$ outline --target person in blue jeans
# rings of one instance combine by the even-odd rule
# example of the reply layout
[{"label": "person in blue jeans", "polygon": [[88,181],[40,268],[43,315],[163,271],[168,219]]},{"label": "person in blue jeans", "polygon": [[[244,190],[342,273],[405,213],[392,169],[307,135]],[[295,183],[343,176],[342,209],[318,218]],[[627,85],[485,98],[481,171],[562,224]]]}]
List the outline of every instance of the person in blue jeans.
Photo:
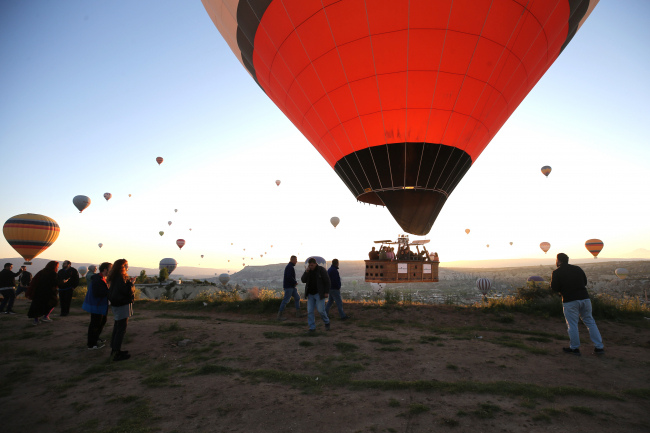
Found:
[{"label": "person in blue jeans", "polygon": [[556,260],[557,269],[553,271],[551,279],[551,289],[560,293],[562,297],[564,315],[566,320],[570,342],[570,348],[563,348],[564,353],[580,356],[580,342],[578,325],[580,318],[588,329],[590,337],[595,346],[594,355],[604,355],[604,347],[601,335],[592,316],[592,307],[586,287],[587,281],[586,275],[580,267],[569,264],[569,256],[563,253],[558,253]]},{"label": "person in blue jeans", "polygon": [[287,318],[282,316],[286,306],[290,301],[291,297],[294,297],[296,312],[296,317],[298,318],[302,317],[300,310],[300,297],[297,290],[297,283],[295,271],[295,266],[297,262],[297,256],[292,255],[289,263],[285,268],[283,281],[284,295],[283,301],[281,303],[279,311],[276,320],[281,321],[287,320]]},{"label": "person in blue jeans", "polygon": [[326,331],[330,331],[330,321],[325,310],[325,300],[328,298],[331,284],[327,271],[324,267],[318,265],[313,257],[309,259],[307,267],[300,280],[306,284],[305,291],[305,296],[308,302],[308,316],[309,333],[314,333],[316,325],[315,322],[314,310],[317,309],[325,325]]},{"label": "person in blue jeans", "polygon": [[329,312],[331,307],[334,302],[336,303],[341,320],[347,320],[349,317],[344,313],[343,308],[343,304],[340,292],[341,286],[341,281],[338,269],[339,269],[339,263],[338,259],[333,259],[332,264],[328,270],[328,275],[330,279],[331,285],[328,300],[325,309],[326,314],[327,314],[329,318]]}]

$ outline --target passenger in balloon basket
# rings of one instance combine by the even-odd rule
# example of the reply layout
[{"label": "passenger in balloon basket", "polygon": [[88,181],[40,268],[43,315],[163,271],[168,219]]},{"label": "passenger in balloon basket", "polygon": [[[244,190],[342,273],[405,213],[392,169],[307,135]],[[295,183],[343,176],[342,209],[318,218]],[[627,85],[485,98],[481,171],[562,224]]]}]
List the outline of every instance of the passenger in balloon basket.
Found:
[{"label": "passenger in balloon basket", "polygon": [[342,300],[340,292],[341,286],[341,281],[339,271],[339,262],[336,258],[332,260],[332,264],[327,272],[331,283],[328,299],[325,309],[326,313],[329,319],[329,312],[331,307],[334,302],[336,303],[341,320],[346,320],[350,318],[344,313]]},{"label": "passenger in balloon basket", "polygon": [[32,280],[32,274],[27,271],[27,266],[21,266],[20,270],[22,271],[22,275],[18,278],[18,287],[16,291],[16,297],[22,293],[26,292]]},{"label": "passenger in balloon basket", "polygon": [[386,254],[387,256],[387,260],[395,260],[395,256],[394,249],[392,246],[391,248],[389,248]]},{"label": "passenger in balloon basket", "polygon": [[372,247],[371,251],[369,253],[369,259],[372,260],[379,260],[379,254],[375,249],[375,247]]},{"label": "passenger in balloon basket", "polygon": [[88,284],[86,296],[82,305],[82,309],[90,313],[91,315],[88,331],[87,345],[89,350],[102,349],[105,345],[105,341],[99,338],[107,321],[108,301],[108,292],[109,290],[106,278],[110,271],[112,264],[105,262],[99,266],[99,273],[93,274]]},{"label": "passenger in balloon basket", "polygon": [[309,333],[314,333],[316,328],[314,310],[317,309],[325,325],[326,331],[330,331],[330,322],[325,309],[325,300],[328,298],[331,284],[327,271],[324,267],[318,265],[313,257],[309,259],[308,264],[300,280],[306,284],[305,290],[305,294],[308,304],[308,316]]},{"label": "passenger in balloon basket", "polygon": [[58,273],[57,277],[58,281],[60,303],[61,309],[60,317],[64,317],[68,316],[72,299],[74,289],[79,285],[79,274],[77,270],[71,266],[71,262],[66,259],[63,263],[62,268]]},{"label": "passenger in balloon basket", "polygon": [[381,260],[387,260],[387,251],[386,253],[387,247],[382,247],[380,250],[378,259]]},{"label": "passenger in balloon basket", "polygon": [[551,289],[560,293],[562,297],[563,309],[570,339],[570,347],[563,349],[564,353],[580,356],[580,342],[578,326],[579,318],[588,329],[590,337],[595,346],[594,355],[604,355],[604,347],[601,335],[592,316],[592,307],[586,287],[587,281],[586,275],[580,267],[569,264],[569,257],[563,253],[558,253],[556,260],[557,269],[553,271],[551,279]]},{"label": "passenger in balloon basket", "polygon": [[297,283],[295,271],[295,266],[297,262],[297,256],[292,255],[289,262],[285,268],[283,282],[284,296],[276,320],[281,321],[285,321],[287,317],[283,317],[283,313],[286,306],[290,301],[291,297],[293,297],[295,302],[296,315],[297,319],[304,316],[300,313],[300,297],[297,290]]},{"label": "passenger in balloon basket", "polygon": [[[0,293],[4,297],[0,305],[0,313],[9,314],[17,314],[13,311],[13,307],[16,296],[15,285],[15,278],[21,275],[23,271],[22,268],[16,273],[12,272],[13,267],[13,263],[5,263],[4,268],[0,273]],[[5,306],[7,309],[5,312]]]},{"label": "passenger in balloon basket", "polygon": [[33,325],[37,325],[44,322],[52,322],[49,316],[54,309],[58,304],[58,280],[57,275],[59,263],[56,261],[50,261],[45,267],[34,276],[26,293],[26,297],[32,300],[28,313],[28,317],[34,319]]},{"label": "passenger in balloon basket", "polygon": [[128,320],[133,314],[132,306],[135,298],[135,277],[130,278],[128,274],[129,265],[127,259],[120,259],[115,261],[108,274],[107,281],[109,286],[108,299],[110,302],[115,321],[111,338],[111,357],[113,361],[122,361],[131,358],[127,351],[122,351],[121,348],[125,333],[127,328]]}]

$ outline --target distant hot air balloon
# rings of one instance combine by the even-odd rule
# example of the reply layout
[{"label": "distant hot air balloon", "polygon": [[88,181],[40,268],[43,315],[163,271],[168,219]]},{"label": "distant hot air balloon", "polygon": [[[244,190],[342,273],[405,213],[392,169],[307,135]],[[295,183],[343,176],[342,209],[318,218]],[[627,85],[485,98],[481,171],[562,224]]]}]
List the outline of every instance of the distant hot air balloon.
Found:
[{"label": "distant hot air balloon", "polygon": [[100,248],[104,247],[103,246],[103,243],[99,243],[98,246]]},{"label": "distant hot air balloon", "polygon": [[159,263],[159,270],[161,270],[165,267],[167,269],[169,274],[171,275],[174,271],[176,268],[178,264],[176,260],[172,258],[163,258]]},{"label": "distant hot air balloon", "polygon": [[204,258],[204,255],[201,255],[201,258]]},{"label": "distant hot air balloon", "polygon": [[270,245],[271,248],[273,248],[273,245]]},{"label": "distant hot air balloon", "polygon": [[177,239],[176,243],[180,250],[181,248],[182,250],[182,248],[185,244],[185,240],[183,239]]},{"label": "distant hot air balloon", "polygon": [[233,243],[230,244],[233,245]]},{"label": "distant hot air balloon", "polygon": [[77,268],[78,273],[83,277],[85,276],[88,271],[88,268],[85,266],[81,266]]},{"label": "distant hot air balloon", "polygon": [[230,260],[227,261],[230,262]]},{"label": "distant hot air balloon", "polygon": [[491,287],[491,282],[489,279],[485,278],[481,278],[477,279],[476,284],[477,288],[480,292],[485,298]]},{"label": "distant hot air balloon", "polygon": [[527,278],[528,283],[529,282],[543,282],[545,281],[543,277],[539,276],[531,276]]},{"label": "distant hot air balloon", "polygon": [[267,253],[268,252],[264,252],[265,256]]},{"label": "distant hot air balloon", "polygon": [[244,247],[243,251],[247,250],[245,249]]},{"label": "distant hot air balloon", "polygon": [[260,254],[260,257],[263,257],[263,254]]},{"label": "distant hot air balloon", "polygon": [[91,199],[89,197],[82,195],[78,195],[73,198],[73,203],[78,210],[82,213],[82,211],[86,209],[91,203]]},{"label": "distant hot air balloon", "polygon": [[541,168],[541,172],[547,177],[548,177],[552,170],[553,169],[549,166],[544,166]]},{"label": "distant hot air balloon", "polygon": [[192,228],[189,228],[190,231],[192,231]]},{"label": "distant hot air balloon", "polygon": [[159,165],[162,164],[163,160],[163,158],[161,157],[157,157],[156,160]]},{"label": "distant hot air balloon", "polygon": [[513,242],[509,242],[509,243],[512,247],[513,243]]},{"label": "distant hot air balloon", "polygon": [[171,226],[172,225],[172,221],[168,221],[168,225]]},{"label": "distant hot air balloon", "polygon": [[164,235],[164,231],[159,231],[159,235],[162,236]]},{"label": "distant hot air balloon", "polygon": [[129,197],[131,197],[131,194],[129,194]]},{"label": "distant hot air balloon", "polygon": [[546,254],[550,248],[551,246],[551,244],[547,242],[542,242],[541,244],[540,242],[540,247],[545,253]]},{"label": "distant hot air balloon", "polygon": [[246,286],[247,282],[246,278],[245,280],[244,278],[241,283],[243,286]]},{"label": "distant hot air balloon", "polygon": [[470,229],[465,229],[466,234],[469,234],[470,233]]},{"label": "distant hot air balloon", "polygon": [[103,196],[106,200],[107,201],[111,199],[112,198],[112,194],[107,192],[108,193],[104,193]]},{"label": "distant hot air balloon", "polygon": [[340,222],[340,219],[337,217],[335,216],[330,219],[331,224],[336,228]]},{"label": "distant hot air balloon", "polygon": [[487,244],[486,247],[489,248],[489,244]]},{"label": "distant hot air balloon", "polygon": [[305,261],[305,266],[307,266],[309,261],[309,259],[313,258],[316,259],[317,265],[321,266],[327,269],[327,262],[323,257],[317,256],[309,256]]},{"label": "distant hot air balloon", "polygon": [[245,266],[245,263],[242,263],[242,266]]},{"label": "distant hot air balloon", "polygon": [[90,265],[89,267],[88,265],[88,270],[93,273],[96,273],[97,269],[97,266],[95,265]]},{"label": "distant hot air balloon", "polygon": [[510,116],[558,57],[593,10],[597,0],[539,0],[534,2],[481,0],[308,1],[302,0],[201,0],[207,12],[237,58],[255,82],[323,156],[358,201],[387,207],[404,231],[417,235],[427,235],[450,194]]},{"label": "distant hot air balloon", "polygon": [[627,269],[623,268],[617,268],[615,271],[615,273],[618,277],[619,279],[624,280],[627,278],[628,274],[629,273]]},{"label": "distant hot air balloon", "polygon": [[276,180],[275,182],[278,187],[281,183],[281,181],[280,180]]},{"label": "distant hot air balloon", "polygon": [[175,213],[178,212],[178,209],[174,209]]},{"label": "distant hot air balloon", "polygon": [[219,280],[221,283],[221,284],[225,286],[229,281],[230,279],[229,275],[225,273],[223,273],[219,275]]},{"label": "distant hot air balloon", "polygon": [[600,253],[604,246],[604,243],[599,239],[590,239],[585,242],[585,246],[590,253],[594,256],[594,259],[597,259],[598,254]]}]

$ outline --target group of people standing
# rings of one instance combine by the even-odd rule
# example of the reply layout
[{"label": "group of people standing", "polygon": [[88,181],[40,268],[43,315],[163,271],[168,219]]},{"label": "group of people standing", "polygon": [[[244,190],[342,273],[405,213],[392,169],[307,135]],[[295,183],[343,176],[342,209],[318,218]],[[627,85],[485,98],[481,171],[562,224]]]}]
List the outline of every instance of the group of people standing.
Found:
[{"label": "group of people standing", "polygon": [[374,246],[368,254],[370,260],[407,260],[428,261],[432,261],[434,262],[439,261],[438,254],[434,252],[431,256],[424,246],[422,246],[422,251],[415,252],[411,250],[409,246],[401,247],[396,255],[394,247],[383,246],[377,251]]},{"label": "group of people standing", "polygon": [[[305,286],[304,297],[307,301],[307,309],[308,333],[314,333],[316,328],[315,315],[316,309],[325,325],[326,331],[330,331],[329,311],[334,303],[336,303],[341,320],[346,320],[350,317],[343,311],[343,304],[340,292],[341,284],[338,259],[333,259],[330,268],[326,270],[323,266],[318,265],[316,259],[310,258],[301,279]],[[300,311],[300,296],[297,290],[298,283],[296,278],[295,267],[297,263],[297,258],[294,254],[285,268],[283,281],[284,295],[276,320],[281,321],[287,320],[283,315],[286,305],[294,298],[297,319],[303,316]]]}]

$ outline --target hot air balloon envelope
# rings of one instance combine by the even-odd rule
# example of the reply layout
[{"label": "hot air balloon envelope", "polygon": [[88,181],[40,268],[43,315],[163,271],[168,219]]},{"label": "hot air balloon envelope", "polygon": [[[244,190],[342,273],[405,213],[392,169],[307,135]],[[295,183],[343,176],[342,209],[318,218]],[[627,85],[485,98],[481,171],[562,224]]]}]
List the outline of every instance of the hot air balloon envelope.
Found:
[{"label": "hot air balloon envelope", "polygon": [[531,276],[527,278],[528,283],[529,282],[543,282],[545,281],[543,277],[539,276]]},{"label": "hot air balloon envelope", "polygon": [[280,180],[276,180],[275,182],[278,187],[281,183],[281,181]]},{"label": "hot air balloon envelope", "polygon": [[552,170],[553,169],[549,166],[544,166],[541,168],[541,172],[547,177],[548,177]]},{"label": "hot air balloon envelope", "polygon": [[340,222],[340,219],[337,217],[332,217],[330,220],[331,224],[336,228]]},{"label": "hot air balloon envelope", "polygon": [[73,203],[78,210],[82,213],[82,211],[86,209],[91,203],[91,199],[89,197],[82,195],[78,195],[73,198]]},{"label": "hot air balloon envelope", "polygon": [[100,249],[101,248],[103,247],[103,243],[99,243],[98,245]]},{"label": "hot air balloon envelope", "polygon": [[161,157],[157,157],[156,160],[159,165],[163,162],[163,158]]},{"label": "hot air balloon envelope", "polygon": [[470,233],[470,229],[465,229],[466,234],[469,234]]},{"label": "hot air balloon envelope", "polygon": [[107,201],[111,199],[112,198],[112,194],[110,193],[104,193],[103,196],[106,200]]},{"label": "hot air balloon envelope", "polygon": [[230,280],[230,276],[226,273],[223,273],[218,276],[220,283],[225,286],[229,281]]},{"label": "hot air balloon envelope", "polygon": [[319,256],[309,256],[305,261],[305,267],[307,267],[309,260],[312,258],[316,259],[317,264],[327,269],[327,261],[323,258]]},{"label": "hot air balloon envelope", "polygon": [[544,251],[545,255],[549,250],[551,246],[551,244],[547,242],[542,242],[541,244],[540,242],[540,248]]},{"label": "hot air balloon envelope", "polygon": [[182,249],[185,244],[185,240],[183,239],[177,239],[176,243],[180,250],[181,249]]},{"label": "hot air balloon envelope", "polygon": [[204,258],[204,255],[201,255],[201,258]]},{"label": "hot air balloon envelope", "polygon": [[159,235],[162,236],[164,235],[164,231],[159,231]]},{"label": "hot air balloon envelope", "polygon": [[387,207],[404,231],[418,235],[428,233],[447,199],[463,176],[573,37],[592,11],[598,0],[539,0],[534,2],[477,0],[308,1],[304,0],[202,0],[205,9],[237,58],[260,87],[323,156],[358,201]]},{"label": "hot air balloon envelope", "polygon": [[626,279],[629,273],[627,269],[623,268],[618,268],[615,270],[615,274],[622,280]]},{"label": "hot air balloon envelope", "polygon": [[168,225],[171,226],[172,224],[172,222],[170,221],[168,221]]},{"label": "hot air balloon envelope", "polygon": [[173,273],[176,268],[178,263],[175,259],[171,258],[163,258],[159,263],[159,270],[166,268],[171,276],[172,272]]},{"label": "hot air balloon envelope", "polygon": [[85,266],[81,266],[77,268],[78,273],[83,277],[84,276],[85,276],[88,271],[88,268]]},{"label": "hot air balloon envelope", "polygon": [[245,286],[247,284],[247,280],[245,279],[243,279],[241,283]]},{"label": "hot air balloon envelope", "polygon": [[590,253],[594,256],[594,259],[597,259],[597,257],[602,250],[604,246],[604,243],[599,239],[590,239],[585,242],[585,246]]},{"label": "hot air balloon envelope", "polygon": [[489,279],[485,278],[480,278],[476,280],[477,289],[481,292],[479,293],[483,294],[485,297],[489,291],[491,287],[491,282]]}]

